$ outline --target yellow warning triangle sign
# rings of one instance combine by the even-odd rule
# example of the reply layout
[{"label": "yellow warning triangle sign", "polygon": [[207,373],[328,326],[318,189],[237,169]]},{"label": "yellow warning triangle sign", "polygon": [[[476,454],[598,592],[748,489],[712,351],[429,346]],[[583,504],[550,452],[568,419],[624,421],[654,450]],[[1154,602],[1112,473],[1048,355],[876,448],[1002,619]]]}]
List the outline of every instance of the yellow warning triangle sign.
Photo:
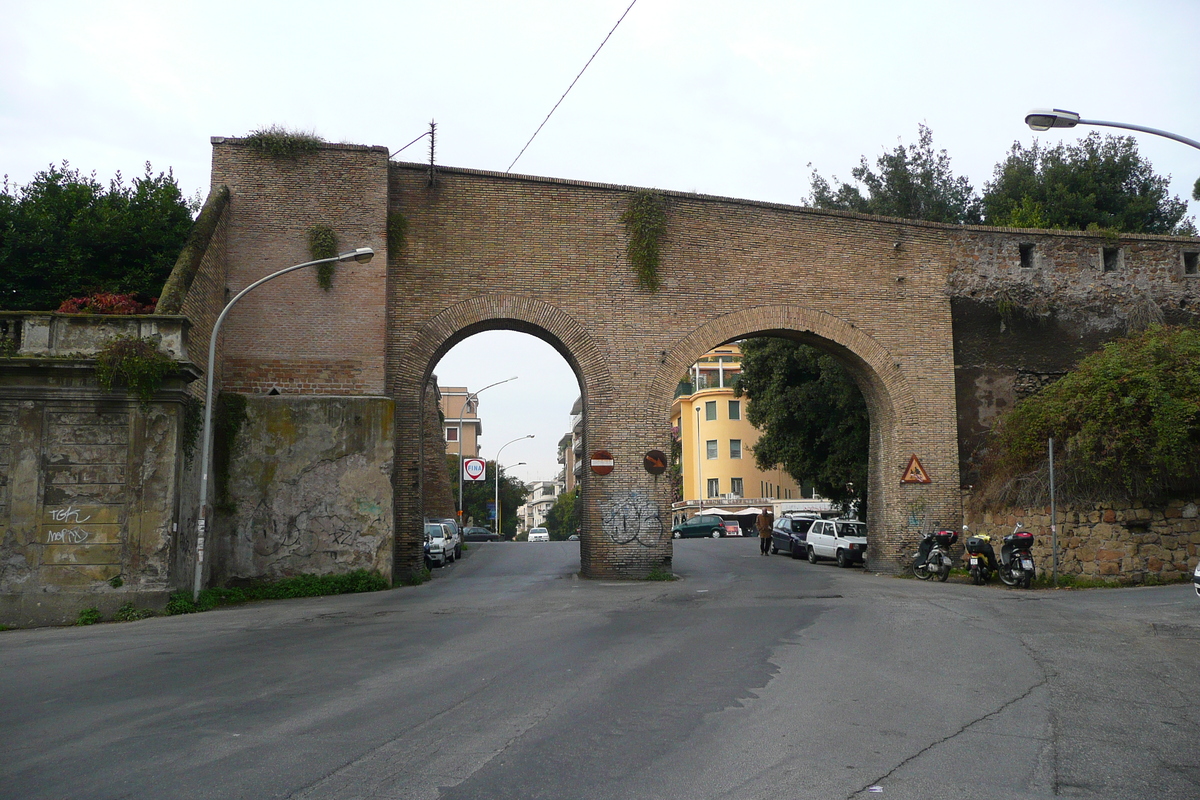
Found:
[{"label": "yellow warning triangle sign", "polygon": [[912,454],[910,460],[902,478],[902,482],[927,484],[931,483],[931,479],[921,464],[916,454]]}]

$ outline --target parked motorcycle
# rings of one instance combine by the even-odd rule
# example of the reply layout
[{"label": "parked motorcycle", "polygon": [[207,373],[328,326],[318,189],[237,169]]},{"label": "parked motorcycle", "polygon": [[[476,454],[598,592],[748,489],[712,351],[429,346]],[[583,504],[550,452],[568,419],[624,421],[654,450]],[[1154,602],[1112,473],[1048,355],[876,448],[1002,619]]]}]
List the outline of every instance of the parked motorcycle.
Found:
[{"label": "parked motorcycle", "polygon": [[1017,522],[1012,533],[1003,538],[998,574],[1001,580],[1008,586],[1019,586],[1029,589],[1035,576],[1035,569],[1031,551],[1034,537],[1032,533],[1024,530],[1022,523]]},{"label": "parked motorcycle", "polygon": [[976,585],[981,585],[987,583],[998,569],[994,548],[991,543],[991,537],[985,533],[977,536],[966,536],[970,532],[965,524],[963,528],[967,555],[967,565],[972,582]]},{"label": "parked motorcycle", "polygon": [[924,534],[917,552],[913,554],[912,572],[918,579],[929,580],[936,576],[940,582],[945,582],[948,578],[951,567],[950,548],[958,541],[959,535],[956,531],[942,530]]}]

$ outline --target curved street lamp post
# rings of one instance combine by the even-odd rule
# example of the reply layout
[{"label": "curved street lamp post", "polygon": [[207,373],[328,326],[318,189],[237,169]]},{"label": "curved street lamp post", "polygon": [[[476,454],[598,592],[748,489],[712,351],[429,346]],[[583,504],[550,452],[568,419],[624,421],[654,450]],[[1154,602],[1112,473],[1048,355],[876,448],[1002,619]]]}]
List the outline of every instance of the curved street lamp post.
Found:
[{"label": "curved street lamp post", "polygon": [[500,462],[499,459],[501,452],[509,445],[522,440],[535,438],[535,435],[531,434],[514,439],[500,447],[494,459],[495,483],[496,528],[496,533],[502,536],[501,529],[501,512],[499,494]]},{"label": "curved street lamp post", "polygon": [[1200,142],[1183,136],[1158,129],[1134,124],[1110,121],[1083,119],[1078,113],[1059,109],[1034,109],[1025,115],[1025,122],[1034,131],[1043,132],[1053,128],[1072,128],[1080,124],[1093,125],[1133,130],[1152,134],[1175,140],[1200,150]]},{"label": "curved street lamp post", "polygon": [[275,272],[252,283],[240,291],[226,304],[214,323],[208,350],[204,418],[201,437],[202,447],[200,496],[200,505],[197,523],[196,556],[193,591],[193,601],[197,600],[201,589],[208,510],[208,483],[211,452],[211,423],[213,405],[215,348],[222,323],[232,308],[242,297],[263,284],[278,277],[303,268],[322,264],[352,261],[359,263],[369,262],[374,257],[374,249],[367,247],[362,247],[342,253],[337,256],[300,263]]}]

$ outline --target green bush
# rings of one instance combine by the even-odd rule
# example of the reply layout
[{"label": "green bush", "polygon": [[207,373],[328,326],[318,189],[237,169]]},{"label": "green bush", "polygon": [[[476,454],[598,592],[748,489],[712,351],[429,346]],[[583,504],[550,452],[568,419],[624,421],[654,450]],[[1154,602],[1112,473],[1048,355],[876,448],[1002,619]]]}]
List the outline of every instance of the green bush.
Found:
[{"label": "green bush", "polygon": [[266,128],[255,130],[245,137],[245,143],[264,155],[282,158],[292,158],[316,152],[325,139],[311,132],[289,130],[277,124]]},{"label": "green bush", "polygon": [[1200,490],[1200,331],[1189,328],[1154,326],[1141,333],[1112,343],[1083,360],[1074,371],[1035,395],[1019,401],[994,429],[985,475],[984,498],[989,505],[1039,505],[1047,502],[1047,439],[1055,437],[1060,502],[1086,502],[1139,500],[1150,503]]},{"label": "green bush", "polygon": [[75,625],[79,626],[83,626],[95,624],[101,622],[102,618],[98,608],[94,607],[89,607],[81,610],[78,615]]},{"label": "green bush", "polygon": [[132,602],[126,602],[114,613],[114,620],[120,622],[135,621],[151,617],[155,615],[155,611],[148,609],[136,609]]},{"label": "green bush", "polygon": [[202,590],[197,601],[193,601],[190,592],[180,591],[170,595],[165,612],[170,615],[207,611],[220,606],[267,599],[280,599],[378,591],[388,589],[389,585],[385,579],[377,573],[364,570],[356,570],[348,573],[333,575],[302,575],[275,581],[258,581],[239,587],[215,587]]},{"label": "green bush", "polygon": [[678,577],[669,571],[662,568],[663,567],[655,566],[644,579],[647,581],[673,581],[678,580]]},{"label": "green bush", "polygon": [[176,363],[169,357],[159,351],[152,340],[129,335],[115,337],[107,342],[98,354],[96,372],[98,382],[105,391],[112,392],[117,386],[124,386],[144,405],[149,404],[167,376],[176,368]]}]

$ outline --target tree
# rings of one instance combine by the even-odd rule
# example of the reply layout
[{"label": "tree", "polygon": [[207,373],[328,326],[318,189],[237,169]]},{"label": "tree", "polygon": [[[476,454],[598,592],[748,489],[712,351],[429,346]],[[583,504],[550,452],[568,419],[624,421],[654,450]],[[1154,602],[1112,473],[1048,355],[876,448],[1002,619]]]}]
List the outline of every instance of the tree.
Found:
[{"label": "tree", "polygon": [[1049,148],[1035,141],[1028,149],[1015,142],[1006,158],[996,165],[993,181],[986,185],[982,200],[986,221],[988,225],[1078,230],[1103,229],[1129,233],[1193,235],[1196,229],[1191,219],[1185,219],[1187,202],[1169,194],[1169,178],[1154,174],[1152,165],[1139,155],[1134,137],[1102,135],[1094,130],[1074,144],[1059,143]]},{"label": "tree", "polygon": [[576,490],[559,495],[554,505],[547,514],[545,525],[548,530],[552,540],[565,540],[571,535],[576,533],[579,527],[579,520]]},{"label": "tree", "polygon": [[1055,437],[1060,496],[1076,502],[1130,500],[1154,502],[1176,494],[1192,497],[1200,488],[1200,330],[1157,326],[1131,337],[1113,342],[1081,361],[1076,369],[1036,394],[1021,400],[994,427],[988,461],[985,465],[984,501],[996,506],[1042,504],[1048,501],[1047,439]]},{"label": "tree", "polygon": [[[463,525],[469,519],[473,519],[476,525],[494,527],[494,521],[490,509],[495,500],[495,462],[489,460],[486,464],[485,481],[466,481],[463,487]],[[524,501],[526,490],[524,483],[501,472],[499,489],[501,510],[502,537],[511,539],[515,534],[517,523],[516,510]],[[451,488],[454,498],[458,497],[458,455],[447,456],[447,469],[451,479]]]},{"label": "tree", "polygon": [[932,144],[932,132],[923,123],[919,128],[918,144],[905,146],[901,143],[893,151],[884,153],[876,162],[878,172],[873,171],[865,155],[851,173],[854,179],[866,187],[866,196],[858,185],[841,183],[834,175],[835,188],[814,170],[812,174],[812,192],[807,202],[817,208],[852,211],[869,214],[951,223],[979,223],[981,218],[979,199],[966,177],[955,177],[950,168],[950,159],[945,150],[935,151]]},{"label": "tree", "polygon": [[126,186],[119,172],[106,189],[98,181],[65,163],[38,173],[25,187],[13,188],[5,181],[0,192],[0,310],[55,310],[64,299],[101,292],[112,292],[157,297],[171,271],[189,231],[198,201],[190,203],[183,197],[172,173],[154,175],[147,161],[145,174]]},{"label": "tree", "polygon": [[[863,487],[867,486],[869,419],[863,395],[848,373],[835,359],[809,346],[778,338],[766,337],[742,341],[742,369],[736,389],[748,396],[747,419],[762,433],[753,451],[758,469],[768,470],[780,465],[798,482],[811,483],[819,494],[844,506],[857,496],[861,510],[865,510]],[[847,488],[848,482],[859,488],[853,492]]]}]

